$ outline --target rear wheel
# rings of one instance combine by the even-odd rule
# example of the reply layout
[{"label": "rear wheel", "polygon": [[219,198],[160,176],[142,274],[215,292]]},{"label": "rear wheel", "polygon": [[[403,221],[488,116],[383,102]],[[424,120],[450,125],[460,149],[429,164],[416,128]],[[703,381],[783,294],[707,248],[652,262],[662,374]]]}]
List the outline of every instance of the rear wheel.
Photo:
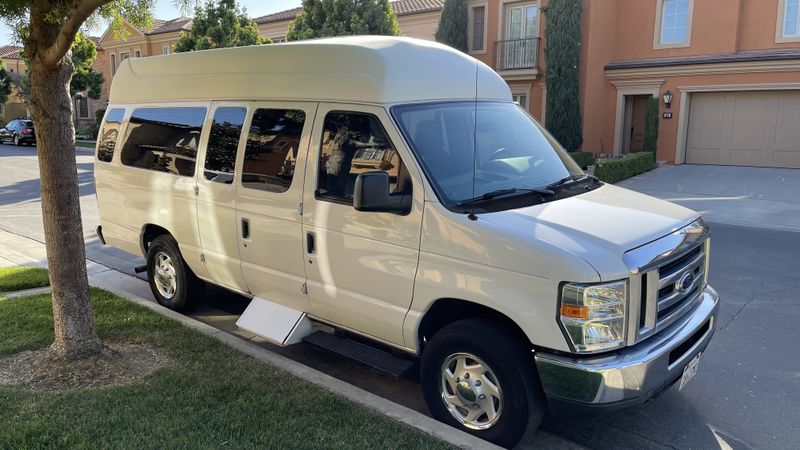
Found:
[{"label": "rear wheel", "polygon": [[427,405],[436,419],[486,440],[505,447],[513,447],[528,433],[533,433],[541,422],[545,409],[544,397],[537,374],[534,368],[531,352],[501,326],[493,322],[476,319],[465,319],[450,324],[435,334],[423,352],[421,370],[422,386]]},{"label": "rear wheel", "polygon": [[179,311],[189,309],[197,303],[202,298],[204,287],[202,280],[198,279],[187,265],[181,255],[177,243],[170,235],[161,235],[154,239],[149,247],[147,255],[147,268],[148,280],[152,292],[158,303],[168,308]]}]

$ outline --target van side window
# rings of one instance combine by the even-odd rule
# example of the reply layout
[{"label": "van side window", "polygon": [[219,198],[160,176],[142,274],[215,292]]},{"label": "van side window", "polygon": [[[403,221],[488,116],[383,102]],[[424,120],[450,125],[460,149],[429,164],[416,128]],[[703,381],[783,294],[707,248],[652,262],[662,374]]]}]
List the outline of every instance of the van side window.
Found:
[{"label": "van side window", "polygon": [[242,172],[242,183],[243,187],[281,193],[288,190],[292,181],[300,142],[305,121],[305,113],[300,110],[272,109],[257,109],[253,116],[248,135]]},{"label": "van side window", "polygon": [[316,195],[322,198],[352,204],[355,181],[358,175],[365,172],[384,171],[388,173],[390,178],[390,193],[407,192],[410,187],[410,178],[397,152],[389,140],[377,117],[367,114],[359,113],[331,112],[325,118],[320,155],[317,190]]},{"label": "van side window", "polygon": [[238,107],[222,107],[215,110],[206,152],[204,175],[207,180],[228,184],[232,184],[235,167],[236,154],[246,114],[246,108]]},{"label": "van side window", "polygon": [[125,142],[120,153],[123,165],[185,176],[193,176],[195,171],[197,147],[207,108],[199,107],[180,107],[166,108],[147,107],[134,110],[129,120]]},{"label": "van side window", "polygon": [[102,162],[111,162],[113,158],[114,150],[125,111],[124,109],[111,109],[108,113],[103,127],[98,139],[99,141],[97,152],[97,159]]}]

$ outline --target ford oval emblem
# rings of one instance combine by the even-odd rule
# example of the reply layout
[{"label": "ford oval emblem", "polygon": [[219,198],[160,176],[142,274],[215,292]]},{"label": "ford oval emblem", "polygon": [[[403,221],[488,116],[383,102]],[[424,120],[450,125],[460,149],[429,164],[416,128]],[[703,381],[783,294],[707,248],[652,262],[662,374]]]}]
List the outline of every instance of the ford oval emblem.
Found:
[{"label": "ford oval emblem", "polygon": [[689,270],[682,274],[678,281],[677,281],[675,285],[675,289],[680,292],[684,293],[690,289],[694,283],[696,278],[693,270]]}]

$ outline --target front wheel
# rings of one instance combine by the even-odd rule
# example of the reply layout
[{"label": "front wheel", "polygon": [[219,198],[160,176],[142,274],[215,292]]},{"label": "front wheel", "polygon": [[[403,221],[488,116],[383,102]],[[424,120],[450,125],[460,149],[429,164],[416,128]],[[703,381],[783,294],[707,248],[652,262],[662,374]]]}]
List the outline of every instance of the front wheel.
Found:
[{"label": "front wheel", "polygon": [[434,418],[481,438],[505,447],[513,447],[528,433],[533,433],[541,422],[545,409],[544,395],[532,361],[532,353],[517,339],[497,323],[476,319],[465,319],[450,324],[435,334],[424,350],[422,357],[421,372],[422,385],[426,402]]},{"label": "front wheel", "polygon": [[202,297],[204,285],[202,280],[198,279],[187,265],[181,255],[176,241],[170,235],[161,235],[154,239],[148,248],[147,257],[147,268],[148,280],[152,292],[158,303],[168,308],[179,311],[189,309],[197,303]]}]

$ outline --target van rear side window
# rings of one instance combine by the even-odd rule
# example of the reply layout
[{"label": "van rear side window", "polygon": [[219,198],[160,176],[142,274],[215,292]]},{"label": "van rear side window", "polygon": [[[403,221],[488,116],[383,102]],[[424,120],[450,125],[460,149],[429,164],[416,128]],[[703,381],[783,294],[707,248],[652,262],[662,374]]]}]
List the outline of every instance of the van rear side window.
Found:
[{"label": "van rear side window", "polygon": [[129,120],[124,144],[120,155],[123,165],[185,176],[194,176],[197,148],[207,108],[198,107],[149,108],[134,109]]},{"label": "van rear side window", "polygon": [[242,173],[242,187],[280,193],[288,190],[293,178],[296,160],[305,120],[305,113],[300,110],[268,109],[257,109],[254,113],[248,136]]},{"label": "van rear side window", "polygon": [[113,158],[114,150],[118,137],[120,127],[125,113],[125,109],[112,109],[108,112],[105,123],[99,137],[99,142],[97,152],[97,159],[102,162],[111,162]]},{"label": "van rear side window", "polygon": [[207,180],[227,184],[231,184],[233,180],[233,175],[235,168],[236,154],[247,109],[240,107],[221,107],[215,110],[207,147],[204,171],[204,175]]}]

